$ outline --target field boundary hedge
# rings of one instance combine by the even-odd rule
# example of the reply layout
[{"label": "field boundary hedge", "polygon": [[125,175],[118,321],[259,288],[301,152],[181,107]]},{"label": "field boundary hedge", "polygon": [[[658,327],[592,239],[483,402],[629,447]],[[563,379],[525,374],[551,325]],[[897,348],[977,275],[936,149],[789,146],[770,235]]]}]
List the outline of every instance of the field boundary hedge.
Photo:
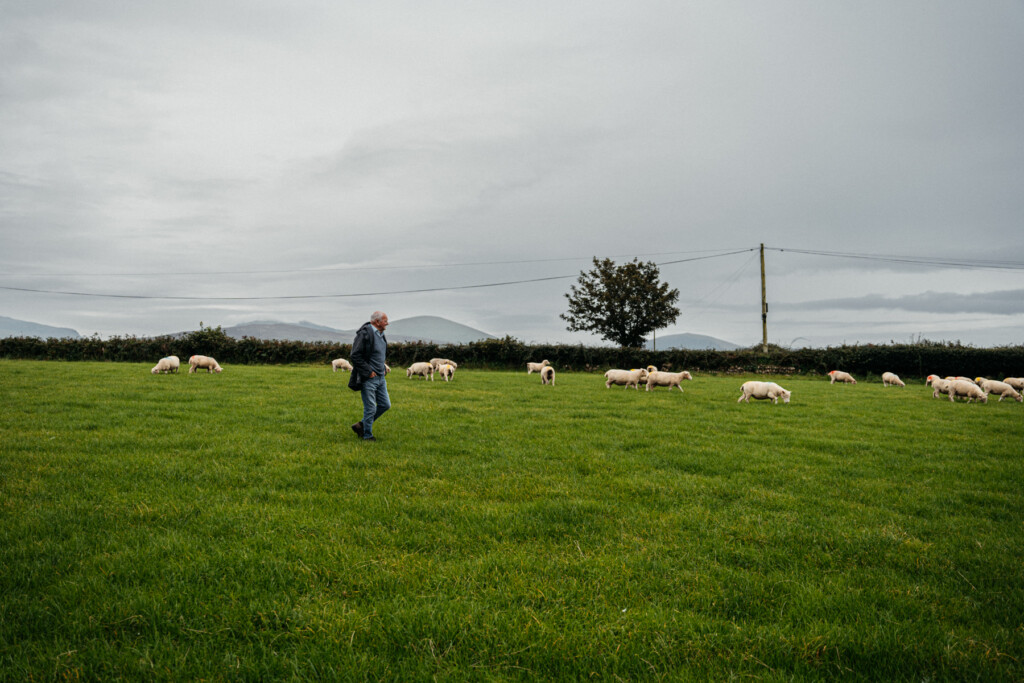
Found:
[{"label": "field boundary hedge", "polygon": [[[794,374],[823,374],[838,368],[862,376],[877,376],[889,370],[907,378],[924,377],[930,374],[984,376],[995,378],[1024,375],[1024,346],[978,348],[954,342],[919,342],[911,344],[870,345],[847,345],[817,349],[788,349],[772,346],[764,353],[759,346],[731,351],[699,350],[672,350],[656,351],[562,344],[530,346],[510,336],[465,344],[389,343],[389,364],[400,367],[435,357],[451,358],[464,367],[522,370],[526,362],[547,359],[560,371],[603,371],[611,367],[628,368],[655,365],[661,369],[719,373]],[[77,361],[152,362],[169,355],[177,355],[185,363],[192,354],[215,356],[221,364],[329,364],[333,358],[349,358],[351,344],[231,338],[218,325],[179,336],[54,338],[14,337],[0,339],[0,357],[10,359]]]}]

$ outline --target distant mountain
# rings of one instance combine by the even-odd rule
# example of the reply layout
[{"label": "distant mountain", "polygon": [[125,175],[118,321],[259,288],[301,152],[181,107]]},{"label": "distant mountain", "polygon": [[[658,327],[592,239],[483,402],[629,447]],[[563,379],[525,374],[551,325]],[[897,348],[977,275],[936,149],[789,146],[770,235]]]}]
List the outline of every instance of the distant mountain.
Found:
[{"label": "distant mountain", "polygon": [[355,333],[351,331],[338,330],[321,326],[314,326],[305,322],[295,323],[287,323],[267,321],[256,321],[222,328],[227,336],[237,339],[245,337],[266,340],[287,340],[308,342],[325,341],[330,342],[351,343]]},{"label": "distant mountain", "polygon": [[437,316],[415,316],[415,317],[391,321],[387,331],[388,340],[401,338],[408,341],[421,341],[442,344],[465,344],[495,337],[479,330]]},{"label": "distant mountain", "polygon": [[[417,316],[410,318],[391,321],[386,334],[389,341],[394,343],[418,341],[441,344],[462,344],[495,337],[464,325],[437,316]],[[269,340],[319,341],[351,343],[357,330],[341,330],[303,321],[296,323],[287,323],[276,321],[253,321],[224,328],[224,332],[227,336],[239,339],[246,337]]]},{"label": "distant mountain", "polygon": [[82,337],[75,329],[56,327],[0,316],[0,337],[25,337],[54,338],[69,338],[76,339]]},{"label": "distant mountain", "polygon": [[[687,333],[656,336],[656,344],[657,350],[681,349],[696,350],[733,350],[741,348],[739,345],[710,336]],[[648,349],[652,349],[652,343],[649,339],[644,346]]]}]

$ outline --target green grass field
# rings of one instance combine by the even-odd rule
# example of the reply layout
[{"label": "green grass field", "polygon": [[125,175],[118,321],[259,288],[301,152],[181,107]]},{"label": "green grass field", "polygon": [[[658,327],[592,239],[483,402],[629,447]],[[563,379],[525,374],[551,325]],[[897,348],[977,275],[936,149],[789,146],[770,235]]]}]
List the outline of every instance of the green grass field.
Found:
[{"label": "green grass field", "polygon": [[900,390],[871,383],[831,386],[824,378],[783,378],[793,402],[736,404],[743,377],[697,376],[679,392],[606,389],[600,374],[560,374],[554,387],[542,387],[537,374],[460,370],[452,384],[407,379],[398,369],[388,381],[394,408],[375,427],[378,443],[360,443],[348,427],[362,415],[359,398],[329,366],[228,366],[221,375],[151,376],[148,364],[0,361],[0,676],[5,680],[349,679],[353,680],[720,679],[1023,680],[1024,664],[1024,404],[935,401],[920,379]]}]

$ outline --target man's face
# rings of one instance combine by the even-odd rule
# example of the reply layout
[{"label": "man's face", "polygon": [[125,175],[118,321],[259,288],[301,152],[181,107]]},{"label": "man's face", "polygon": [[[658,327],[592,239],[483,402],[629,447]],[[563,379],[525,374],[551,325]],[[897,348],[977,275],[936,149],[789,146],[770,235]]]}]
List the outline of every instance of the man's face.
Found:
[{"label": "man's face", "polygon": [[389,323],[387,315],[386,314],[381,316],[379,320],[372,322],[375,328],[382,332],[385,330]]}]

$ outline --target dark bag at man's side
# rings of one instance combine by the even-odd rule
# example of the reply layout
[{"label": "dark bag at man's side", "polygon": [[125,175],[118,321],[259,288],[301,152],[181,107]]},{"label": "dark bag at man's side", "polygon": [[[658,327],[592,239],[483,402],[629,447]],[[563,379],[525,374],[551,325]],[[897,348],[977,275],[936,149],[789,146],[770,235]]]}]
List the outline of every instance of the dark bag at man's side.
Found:
[{"label": "dark bag at man's side", "polygon": [[353,369],[353,370],[350,374],[350,378],[348,384],[348,388],[354,391],[360,391],[363,383],[357,370]]}]

